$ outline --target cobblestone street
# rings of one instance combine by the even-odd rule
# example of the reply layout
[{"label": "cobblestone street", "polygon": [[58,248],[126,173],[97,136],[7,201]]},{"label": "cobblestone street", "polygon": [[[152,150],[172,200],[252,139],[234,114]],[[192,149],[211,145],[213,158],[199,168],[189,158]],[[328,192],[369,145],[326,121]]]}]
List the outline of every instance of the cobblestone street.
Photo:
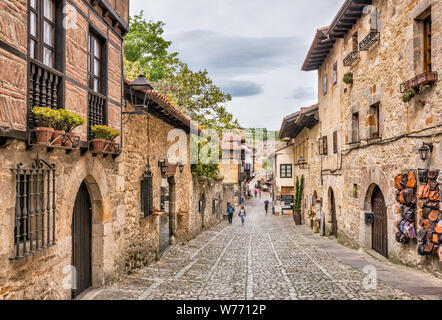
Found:
[{"label": "cobblestone street", "polygon": [[184,246],[173,246],[159,262],[134,274],[127,276],[109,288],[89,291],[83,298],[99,300],[116,299],[145,300],[206,299],[233,300],[274,299],[282,300],[313,299],[321,300],[336,299],[416,299],[417,297],[393,288],[382,281],[378,280],[377,289],[364,289],[363,280],[367,275],[360,271],[338,261],[334,255],[316,246],[314,241],[302,235],[295,226],[291,216],[276,217],[271,215],[265,215],[262,203],[264,199],[248,201],[247,209],[248,213],[245,226],[241,226],[240,220],[236,214],[233,225],[224,222],[200,235]]}]

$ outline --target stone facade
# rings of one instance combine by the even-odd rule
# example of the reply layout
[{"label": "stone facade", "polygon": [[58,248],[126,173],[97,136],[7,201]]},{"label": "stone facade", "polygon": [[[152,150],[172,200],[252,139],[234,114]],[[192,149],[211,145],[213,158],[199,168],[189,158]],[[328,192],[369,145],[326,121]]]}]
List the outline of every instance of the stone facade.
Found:
[{"label": "stone facade", "polygon": [[[334,194],[337,223],[337,237],[340,242],[356,248],[372,249],[372,226],[365,223],[365,212],[373,211],[372,198],[375,187],[379,187],[383,195],[387,209],[388,258],[392,261],[422,268],[436,273],[441,271],[441,263],[434,257],[420,257],[417,253],[417,243],[413,239],[408,246],[395,242],[396,224],[400,217],[396,212],[395,190],[393,184],[394,177],[403,171],[425,168],[442,169],[441,129],[442,121],[441,112],[442,90],[437,82],[409,102],[403,102],[400,84],[423,72],[423,27],[421,18],[424,13],[431,13],[432,27],[432,71],[440,71],[442,64],[440,48],[442,43],[442,2],[427,0],[387,1],[374,0],[371,5],[365,8],[362,15],[344,36],[336,39],[330,51],[318,67],[318,76],[320,123],[320,136],[328,138],[328,153],[321,157],[321,184],[323,203],[326,219],[327,235],[332,231],[331,195]],[[380,40],[367,51],[359,52],[360,57],[350,67],[344,67],[343,61],[355,48],[355,39],[359,44],[373,28],[380,32]],[[435,147],[430,160],[423,162],[417,152],[424,142],[432,142]],[[347,72],[353,72],[353,84],[345,84],[342,79]],[[317,63],[310,54],[307,60],[313,64]],[[337,145],[335,149],[333,136],[336,131]],[[337,66],[336,79],[333,71]]]}]

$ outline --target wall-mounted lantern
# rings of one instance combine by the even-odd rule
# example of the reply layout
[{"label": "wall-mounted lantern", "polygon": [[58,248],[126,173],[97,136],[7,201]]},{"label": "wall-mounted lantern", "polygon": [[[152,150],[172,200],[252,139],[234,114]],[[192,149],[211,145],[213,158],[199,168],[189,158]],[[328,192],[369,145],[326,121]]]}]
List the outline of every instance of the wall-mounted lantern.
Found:
[{"label": "wall-mounted lantern", "polygon": [[300,168],[301,169],[305,169],[307,164],[307,163],[303,157],[301,155],[300,159],[299,159],[297,164]]},{"label": "wall-mounted lantern", "polygon": [[168,167],[167,161],[165,160],[159,160],[158,162],[158,166],[159,166],[161,170],[161,174],[164,175],[166,175]]},{"label": "wall-mounted lantern", "polygon": [[183,173],[185,166],[182,162],[179,162],[178,167],[179,165],[179,170],[181,174]]},{"label": "wall-mounted lantern", "polygon": [[425,143],[424,141],[423,145],[418,151],[420,155],[420,158],[424,161],[428,160],[430,156],[430,155],[433,151],[433,143]]},{"label": "wall-mounted lantern", "polygon": [[135,115],[143,115],[147,113],[150,100],[149,90],[153,90],[153,88],[146,80],[145,75],[140,75],[137,79],[133,81],[128,84],[130,91],[131,102],[132,106],[135,110],[135,111],[126,112],[122,112],[123,118],[124,120],[128,121]]}]

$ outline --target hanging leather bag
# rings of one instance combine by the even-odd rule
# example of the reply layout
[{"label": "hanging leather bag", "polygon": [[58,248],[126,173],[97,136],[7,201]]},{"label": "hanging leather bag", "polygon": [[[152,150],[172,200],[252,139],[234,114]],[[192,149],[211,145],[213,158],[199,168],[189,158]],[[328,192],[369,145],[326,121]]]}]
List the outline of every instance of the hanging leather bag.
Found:
[{"label": "hanging leather bag", "polygon": [[426,240],[427,234],[427,230],[424,230],[422,229],[418,231],[417,236],[418,241],[423,242],[427,241]]},{"label": "hanging leather bag", "polygon": [[418,245],[418,254],[422,256],[424,256],[428,255],[426,251],[425,250],[426,243],[424,242],[420,242]]},{"label": "hanging leather bag", "polygon": [[413,208],[409,207],[406,207],[405,210],[404,215],[404,219],[407,221],[412,223],[415,222],[416,218],[415,212]]},{"label": "hanging leather bag", "polygon": [[399,190],[402,190],[403,189],[403,185],[402,187],[401,183],[403,176],[404,175],[400,174],[396,176],[394,182],[394,187]]},{"label": "hanging leather bag", "polygon": [[428,187],[426,183],[425,185],[421,185],[418,187],[417,196],[418,199],[425,199],[425,195],[428,191]]},{"label": "hanging leather bag", "polygon": [[436,180],[432,180],[429,182],[430,190],[430,191],[434,191],[438,189],[438,182]]},{"label": "hanging leather bag", "polygon": [[415,192],[415,190],[411,188],[406,188],[408,189],[403,190],[404,203],[407,204],[416,204],[417,200]]},{"label": "hanging leather bag", "polygon": [[432,202],[427,202],[426,205],[426,207],[436,210],[440,210],[440,202],[434,202],[430,201]]},{"label": "hanging leather bag", "polygon": [[431,222],[436,222],[438,220],[438,216],[439,212],[438,210],[432,210],[429,215],[428,218]]},{"label": "hanging leather bag", "polygon": [[417,186],[417,184],[416,175],[414,171],[410,171],[407,176],[407,183],[406,187],[415,189]]},{"label": "hanging leather bag", "polygon": [[397,201],[402,204],[406,203],[405,202],[403,191],[402,189],[402,191],[398,190],[397,193]]},{"label": "hanging leather bag", "polygon": [[432,253],[434,248],[434,244],[432,242],[428,241],[427,240],[424,251],[426,252],[424,253],[430,254]]},{"label": "hanging leather bag", "polygon": [[403,175],[400,183],[400,185],[403,187],[401,188],[406,188],[408,181],[408,176],[407,174]]},{"label": "hanging leather bag", "polygon": [[434,190],[436,191],[430,191],[429,198],[430,201],[435,202],[440,202],[441,198],[441,196],[439,192],[439,190]]}]

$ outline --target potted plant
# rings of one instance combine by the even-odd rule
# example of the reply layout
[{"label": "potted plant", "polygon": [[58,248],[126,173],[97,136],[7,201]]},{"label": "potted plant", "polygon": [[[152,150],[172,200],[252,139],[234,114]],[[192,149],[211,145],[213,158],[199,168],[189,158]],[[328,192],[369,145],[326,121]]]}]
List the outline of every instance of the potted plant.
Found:
[{"label": "potted plant", "polygon": [[75,133],[73,133],[73,129],[74,130],[78,127],[85,124],[86,123],[85,119],[81,116],[77,114],[75,114],[64,109],[60,109],[59,112],[61,116],[63,119],[63,129],[64,129],[66,133],[66,137],[63,142],[63,146],[70,148],[72,148],[75,137]]},{"label": "potted plant", "polygon": [[406,103],[407,102],[411,101],[412,98],[416,95],[416,91],[413,89],[409,89],[402,97],[402,101]]},{"label": "potted plant", "polygon": [[36,144],[42,144],[46,145],[50,141],[51,141],[54,130],[54,124],[56,116],[56,111],[50,108],[44,107],[35,107],[31,110],[37,123],[37,127],[34,129],[36,137]]},{"label": "potted plant", "polygon": [[54,130],[51,141],[52,145],[57,146],[62,146],[65,135],[65,122],[64,118],[61,113],[60,110],[53,110],[54,118]]},{"label": "potted plant", "polygon": [[349,72],[345,73],[343,78],[343,82],[349,85],[353,84],[353,74],[352,72]]},{"label": "potted plant", "polygon": [[108,142],[109,133],[110,129],[108,126],[104,125],[96,125],[91,127],[94,137],[95,138],[91,140],[93,151],[99,152],[103,152],[105,147]]},{"label": "potted plant", "polygon": [[110,127],[109,131],[108,136],[107,138],[110,143],[108,149],[109,152],[113,153],[116,151],[115,147],[114,140],[121,135],[120,131],[116,129],[111,129]]}]

